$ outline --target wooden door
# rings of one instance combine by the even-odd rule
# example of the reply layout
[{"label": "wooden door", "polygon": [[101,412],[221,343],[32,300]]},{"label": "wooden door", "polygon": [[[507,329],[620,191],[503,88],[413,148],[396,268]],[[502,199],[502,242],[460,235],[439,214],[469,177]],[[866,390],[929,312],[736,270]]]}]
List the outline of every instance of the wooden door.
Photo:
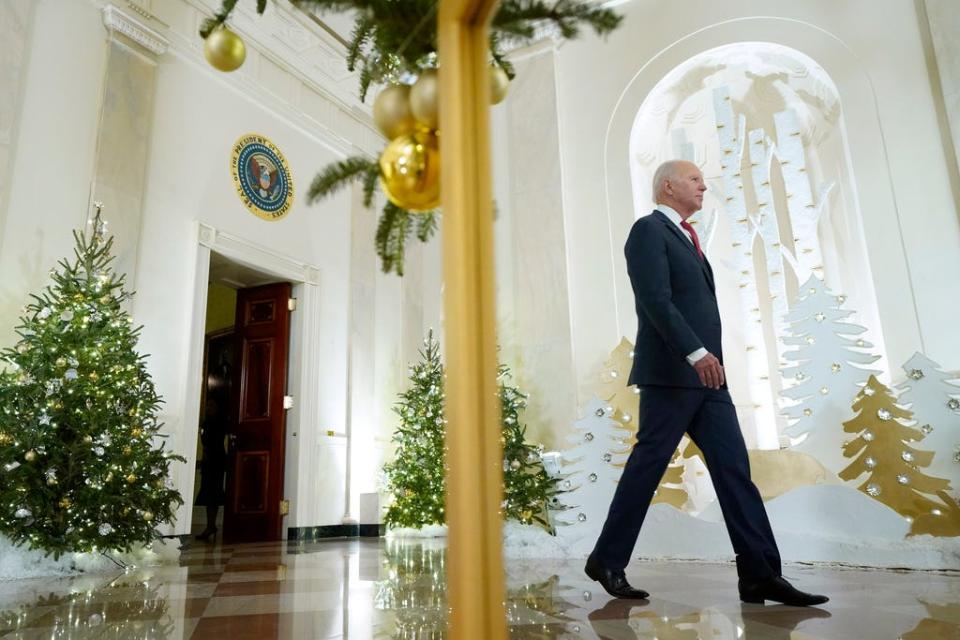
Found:
[{"label": "wooden door", "polygon": [[233,400],[227,479],[227,496],[224,515],[224,542],[247,542],[280,540],[282,536],[282,517],[280,511],[284,477],[285,415],[283,400],[285,394],[289,340],[289,303],[291,288],[287,282],[238,290],[235,330],[237,338],[236,356],[239,366],[234,367]]}]

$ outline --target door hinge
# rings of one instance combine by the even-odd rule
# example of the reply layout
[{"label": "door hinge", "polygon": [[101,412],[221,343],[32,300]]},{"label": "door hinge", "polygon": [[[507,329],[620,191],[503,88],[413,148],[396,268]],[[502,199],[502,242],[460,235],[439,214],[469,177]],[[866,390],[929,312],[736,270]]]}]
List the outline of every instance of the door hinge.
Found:
[{"label": "door hinge", "polygon": [[288,300],[287,307],[288,305],[288,311],[292,311],[296,310],[297,306],[297,299],[293,297],[289,297]]},{"label": "door hinge", "polygon": [[285,499],[280,501],[279,510],[280,515],[288,515],[290,508],[290,501]]}]

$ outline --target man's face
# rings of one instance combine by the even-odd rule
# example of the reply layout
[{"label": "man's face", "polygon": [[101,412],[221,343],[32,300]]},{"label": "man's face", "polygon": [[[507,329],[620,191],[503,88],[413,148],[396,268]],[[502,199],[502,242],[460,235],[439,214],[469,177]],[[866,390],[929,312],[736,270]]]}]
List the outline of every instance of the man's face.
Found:
[{"label": "man's face", "polygon": [[704,193],[707,189],[700,171],[693,163],[683,163],[677,168],[675,176],[667,180],[665,192],[675,203],[677,212],[683,215],[690,215],[702,208]]}]

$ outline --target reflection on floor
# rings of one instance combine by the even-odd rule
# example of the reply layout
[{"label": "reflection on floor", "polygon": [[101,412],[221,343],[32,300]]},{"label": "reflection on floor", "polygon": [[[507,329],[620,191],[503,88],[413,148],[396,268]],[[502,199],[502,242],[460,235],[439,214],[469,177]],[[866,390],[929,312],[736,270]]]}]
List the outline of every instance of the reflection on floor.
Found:
[{"label": "reflection on floor", "polygon": [[[4,638],[131,638],[170,639],[203,638],[235,640],[369,638],[420,640],[442,638],[446,612],[443,541],[388,541],[373,539],[287,545],[282,543],[227,546],[196,545],[182,554],[180,565],[106,575],[0,582],[0,635]],[[532,561],[508,562],[508,615],[512,638],[600,638],[613,640],[672,639],[888,639],[931,640],[960,638],[960,573],[877,571],[789,565],[784,573],[801,587],[830,595],[831,602],[818,610],[742,604],[737,599],[734,565],[689,563],[635,562],[628,570],[628,579],[653,593],[649,603],[612,600],[581,573],[582,562]]]}]

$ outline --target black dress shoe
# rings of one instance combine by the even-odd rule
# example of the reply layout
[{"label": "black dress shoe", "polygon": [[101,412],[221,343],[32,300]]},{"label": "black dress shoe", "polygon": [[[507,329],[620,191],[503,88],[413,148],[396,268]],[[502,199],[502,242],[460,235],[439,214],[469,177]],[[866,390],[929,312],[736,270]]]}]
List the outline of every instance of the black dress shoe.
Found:
[{"label": "black dress shoe", "polygon": [[740,599],[744,602],[762,604],[766,599],[792,606],[799,606],[803,607],[824,604],[830,599],[825,596],[805,593],[795,588],[781,576],[777,576],[759,582],[747,583],[741,580],[739,586]]},{"label": "black dress shoe", "polygon": [[650,595],[645,591],[633,588],[627,581],[623,570],[610,570],[599,564],[591,554],[588,558],[584,569],[587,576],[593,580],[599,582],[607,593],[617,598],[632,599],[646,599]]}]

